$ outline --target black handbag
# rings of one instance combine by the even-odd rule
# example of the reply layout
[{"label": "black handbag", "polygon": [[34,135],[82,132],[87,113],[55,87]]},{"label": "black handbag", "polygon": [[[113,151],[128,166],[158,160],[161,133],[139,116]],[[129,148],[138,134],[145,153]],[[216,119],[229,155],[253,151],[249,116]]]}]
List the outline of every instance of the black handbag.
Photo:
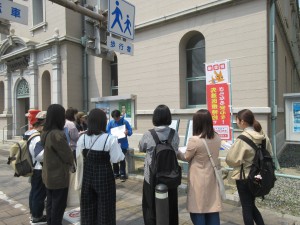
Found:
[{"label": "black handbag", "polygon": [[20,176],[29,176],[27,175],[33,172],[32,167],[28,162],[26,159],[22,161],[19,161],[21,162],[15,164],[16,169],[16,173]]}]

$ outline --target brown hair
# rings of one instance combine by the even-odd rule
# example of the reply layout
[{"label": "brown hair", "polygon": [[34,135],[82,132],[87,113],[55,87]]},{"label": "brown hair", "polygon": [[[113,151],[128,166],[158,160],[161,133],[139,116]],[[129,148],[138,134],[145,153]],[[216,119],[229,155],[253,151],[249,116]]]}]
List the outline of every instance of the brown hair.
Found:
[{"label": "brown hair", "polygon": [[254,115],[251,110],[247,109],[244,109],[240,111],[237,114],[236,119],[237,117],[240,121],[242,120],[249,124],[248,125],[253,127],[255,131],[259,132],[263,129],[262,128],[259,122],[256,120],[255,119]]}]

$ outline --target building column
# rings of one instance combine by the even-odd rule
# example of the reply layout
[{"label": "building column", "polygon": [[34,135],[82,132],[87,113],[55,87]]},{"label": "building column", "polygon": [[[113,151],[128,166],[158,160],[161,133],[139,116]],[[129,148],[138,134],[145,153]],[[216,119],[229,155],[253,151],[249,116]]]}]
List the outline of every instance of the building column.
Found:
[{"label": "building column", "polygon": [[29,72],[29,76],[30,82],[29,81],[30,89],[30,104],[29,108],[32,109],[38,109],[38,76],[37,59],[36,54],[34,51],[30,53],[30,59],[28,67]]},{"label": "building column", "polygon": [[52,66],[52,77],[51,81],[52,85],[51,92],[51,103],[54,104],[62,104],[62,91],[61,82],[62,84],[61,77],[61,60],[60,53],[59,42],[55,42],[55,43],[52,47],[52,56],[51,60]]},{"label": "building column", "polygon": [[12,114],[12,90],[11,77],[11,73],[6,70],[6,75],[4,81],[4,90],[5,94],[4,103],[4,109],[3,114],[7,115],[8,114]]}]

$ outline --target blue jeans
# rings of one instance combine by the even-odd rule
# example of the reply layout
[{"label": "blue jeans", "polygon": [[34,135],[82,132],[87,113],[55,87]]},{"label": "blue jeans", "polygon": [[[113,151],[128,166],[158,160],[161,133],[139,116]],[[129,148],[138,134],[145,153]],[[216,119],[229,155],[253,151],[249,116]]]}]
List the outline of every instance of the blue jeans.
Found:
[{"label": "blue jeans", "polygon": [[190,216],[192,221],[194,225],[220,225],[220,221],[219,212],[216,212],[212,213],[190,213]]},{"label": "blue jeans", "polygon": [[43,216],[43,212],[45,207],[45,202],[44,204],[46,197],[46,189],[44,184],[42,180],[42,170],[34,170],[31,179],[31,188],[29,196],[29,207],[33,218],[39,218]]},{"label": "blue jeans", "polygon": [[242,208],[243,217],[244,223],[246,225],[254,225],[254,220],[257,225],[264,225],[264,222],[262,217],[261,214],[257,208],[255,204],[255,198],[250,191],[250,190],[247,183],[243,180],[236,180],[236,183],[239,196]]},{"label": "blue jeans", "polygon": [[[126,176],[126,161],[124,157],[124,160],[123,160],[118,163],[113,163],[113,169],[114,175],[117,175]],[[127,149],[122,149],[123,154],[126,155],[127,151]],[[120,163],[120,168],[119,166]]]}]

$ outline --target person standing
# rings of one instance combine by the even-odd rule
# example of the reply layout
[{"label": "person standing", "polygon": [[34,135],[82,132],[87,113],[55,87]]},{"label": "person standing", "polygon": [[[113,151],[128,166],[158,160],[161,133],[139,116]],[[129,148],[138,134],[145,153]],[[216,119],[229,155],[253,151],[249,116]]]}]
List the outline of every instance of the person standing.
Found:
[{"label": "person standing", "polygon": [[[80,136],[77,144],[76,155],[78,163],[78,168],[82,168],[81,162],[83,161],[83,169],[80,206],[81,212],[81,225],[89,225],[93,224],[98,225],[116,225],[116,189],[114,176],[111,163],[116,163],[124,159],[125,157],[118,143],[117,138],[106,133],[105,132],[107,121],[106,114],[100,109],[92,109],[88,118],[88,128],[87,133]],[[83,160],[79,160],[79,157],[83,157]]]},{"label": "person standing", "polygon": [[86,131],[87,129],[86,119],[87,115],[83,112],[79,112],[75,115],[76,119],[75,124],[77,129],[79,133],[80,134]]},{"label": "person standing", "polygon": [[219,151],[221,144],[221,140],[218,135],[214,131],[212,118],[210,112],[204,108],[196,112],[193,117],[193,136],[189,138],[185,154],[179,151],[177,157],[182,160],[189,162],[188,182],[187,203],[187,210],[190,214],[191,219],[194,225],[220,225],[220,218],[219,213],[222,209],[222,202],[218,185],[214,170],[206,149],[204,141],[206,142],[216,166],[219,166]]},{"label": "person standing", "polygon": [[[245,225],[254,225],[254,221],[258,225],[264,225],[264,221],[261,214],[255,204],[255,196],[251,192],[247,184],[246,179],[249,173],[255,154],[255,150],[245,142],[238,138],[236,140],[229,150],[226,158],[226,162],[228,166],[233,167],[232,179],[236,180],[236,184],[242,208],[243,218]],[[260,124],[255,118],[253,113],[248,109],[243,109],[237,113],[236,120],[238,127],[243,130],[242,134],[251,139],[257,145],[262,143],[262,140],[266,139],[266,148],[272,156],[272,147],[269,138],[264,133]],[[245,175],[243,178],[241,175],[242,164]]]},{"label": "person standing", "polygon": [[65,114],[66,120],[64,127],[67,128],[68,132],[69,139],[69,144],[73,152],[75,158],[76,144],[77,143],[79,136],[79,134],[75,124],[75,115],[77,112],[77,110],[70,107],[66,111],[66,116]]},{"label": "person standing", "polygon": [[[148,130],[143,136],[139,143],[139,150],[142,152],[146,152],[144,167],[144,171],[143,194],[142,200],[143,216],[145,225],[156,225],[155,192],[155,184],[150,182],[150,170],[152,159],[153,153],[156,147],[156,143],[151,134]],[[152,119],[154,129],[158,136],[161,141],[167,140],[171,129],[169,126],[172,122],[172,118],[170,110],[167,105],[158,105],[154,111]],[[177,188],[173,188],[168,190],[169,209],[169,224],[176,225],[179,223],[178,216],[178,193]],[[171,143],[174,150],[177,151],[179,144],[179,136],[176,130]]]},{"label": "person standing", "polygon": [[[110,121],[107,125],[107,126],[106,130],[108,134],[111,134],[111,129],[117,127],[125,125],[125,132],[124,130],[125,137],[118,139],[118,141],[121,147],[123,154],[126,155],[128,147],[129,147],[127,136],[131,136],[132,134],[132,129],[128,121],[123,117],[121,117],[121,112],[118,110],[113,110],[111,114],[113,120]],[[119,162],[121,163],[114,163],[113,165],[114,175],[116,179],[120,177],[121,181],[125,181],[127,177],[126,174],[126,163],[125,159],[121,161]]]},{"label": "person standing", "polygon": [[46,111],[41,111],[36,116],[37,121],[33,125],[33,129],[25,133],[25,135],[30,135],[29,140],[29,144],[28,148],[31,156],[34,168],[33,173],[30,180],[31,188],[29,196],[29,206],[31,214],[31,224],[46,224],[47,222],[46,217],[43,213],[45,206],[46,192],[46,188],[43,182],[42,177],[42,165],[44,154],[44,150],[41,144],[40,139],[41,141],[40,133],[43,128],[43,123],[46,117]]},{"label": "person standing", "polygon": [[47,225],[62,225],[62,221],[67,202],[68,190],[70,173],[70,169],[73,165],[73,154],[64,133],[65,115],[65,111],[64,107],[58,104],[51,104],[48,108],[45,122],[41,139],[41,141],[44,147],[44,158],[42,170],[42,175],[43,181],[46,187],[47,197],[46,211],[47,215]]}]

